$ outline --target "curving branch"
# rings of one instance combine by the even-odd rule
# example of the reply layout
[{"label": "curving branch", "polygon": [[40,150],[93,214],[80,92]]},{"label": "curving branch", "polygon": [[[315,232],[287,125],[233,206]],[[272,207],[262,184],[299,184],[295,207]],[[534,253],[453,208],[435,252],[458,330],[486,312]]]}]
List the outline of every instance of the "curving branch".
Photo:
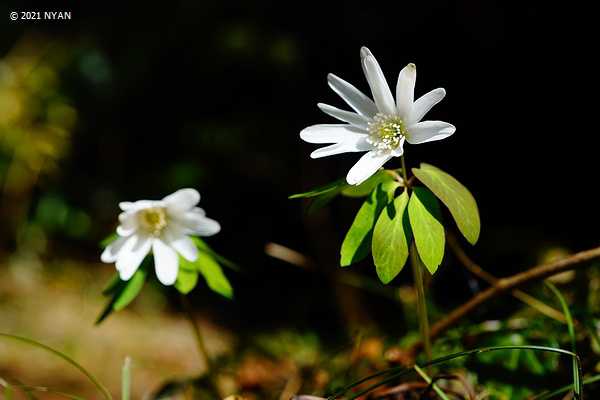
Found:
[{"label": "curving branch", "polygon": [[[446,236],[448,247],[452,252],[460,263],[470,272],[474,275],[491,285],[495,284],[499,279],[485,270],[469,257],[461,246],[455,234],[448,231]],[[548,305],[542,301],[518,289],[514,289],[510,292],[514,297],[543,314],[558,321],[566,324],[567,322],[565,317],[562,312]]]},{"label": "curving branch", "polygon": [[[430,332],[430,337],[435,338],[469,314],[484,303],[506,292],[534,281],[542,279],[570,270],[585,266],[587,262],[600,257],[600,247],[596,247],[588,250],[582,251],[558,260],[537,266],[509,277],[499,279],[490,287],[474,296],[468,301],[455,309],[444,318],[432,325]],[[409,350],[412,354],[420,349],[423,344],[421,340],[412,346]]]}]

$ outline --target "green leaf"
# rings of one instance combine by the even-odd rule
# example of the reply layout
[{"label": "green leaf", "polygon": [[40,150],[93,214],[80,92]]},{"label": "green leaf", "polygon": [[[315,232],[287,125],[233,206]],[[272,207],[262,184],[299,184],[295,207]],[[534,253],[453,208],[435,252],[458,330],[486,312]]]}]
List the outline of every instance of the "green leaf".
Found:
[{"label": "green leaf", "polygon": [[114,310],[117,311],[121,310],[131,303],[135,299],[142,289],[146,279],[147,273],[146,268],[139,268],[130,280],[126,282],[124,289],[119,293],[115,300],[113,307]]},{"label": "green leaf", "polygon": [[371,242],[373,227],[379,215],[388,202],[392,200],[396,189],[400,186],[398,182],[394,181],[388,181],[379,184],[371,193],[367,198],[359,210],[349,230],[346,235],[341,248],[341,259],[340,263],[342,267],[348,266],[365,258],[369,253]]},{"label": "green leaf", "polygon": [[115,273],[109,282],[107,283],[102,291],[102,294],[106,296],[113,294],[118,287],[118,285],[122,282],[119,277],[119,273]]},{"label": "green leaf", "polygon": [[325,206],[341,193],[343,189],[349,186],[343,178],[303,193],[296,194],[289,196],[289,199],[305,198],[310,199],[305,211],[309,214]]},{"label": "green leaf", "polygon": [[[571,348],[573,353],[576,353],[576,341],[575,327],[571,312],[565,298],[555,285],[548,281],[544,282],[551,290],[558,299],[561,305],[564,314],[567,321],[567,325],[569,334],[571,341]],[[577,371],[578,370],[576,360],[572,360],[573,376],[573,386],[574,392],[578,395],[580,395],[580,379],[579,375]]]},{"label": "green leaf", "polygon": [[365,181],[359,185],[347,185],[341,189],[341,194],[348,197],[364,197],[368,195],[382,182],[394,180],[394,177],[390,173],[385,170],[380,170]]},{"label": "green leaf", "polygon": [[187,294],[193,290],[197,284],[198,280],[198,270],[188,261],[184,257],[179,257],[180,264],[180,268],[178,272],[177,279],[174,286],[179,292],[183,294]]},{"label": "green leaf", "polygon": [[443,202],[449,210],[455,221],[460,231],[470,244],[476,244],[480,233],[480,218],[478,208],[475,200],[471,193],[459,182],[450,175],[439,169],[429,164],[422,163],[420,168],[412,168],[413,174]]},{"label": "green leaf", "polygon": [[101,240],[99,244],[101,248],[105,248],[119,237],[117,234],[118,233],[113,233],[102,240]]},{"label": "green leaf", "polygon": [[290,195],[288,199],[306,198],[310,198],[315,197],[331,192],[340,191],[346,186],[348,186],[345,179],[340,179],[335,181],[319,187],[313,189],[306,192]]},{"label": "green leaf", "polygon": [[[213,251],[206,243],[199,238],[193,236],[192,239],[199,250],[197,261],[192,262],[180,257],[180,271],[178,277],[179,282],[181,273],[185,274],[191,271],[198,271],[205,279],[209,288],[214,291],[230,299],[233,297],[233,290],[219,263],[229,267],[237,271],[240,267]],[[190,277],[182,276],[181,279],[190,279]],[[197,275],[194,283],[194,287],[197,283]],[[176,287],[180,292],[185,293],[178,288],[176,283]],[[192,282],[187,282],[189,286]],[[192,291],[193,287],[188,290]]]},{"label": "green leaf", "polygon": [[121,280],[117,274],[110,282],[108,286],[104,289],[103,294],[107,296],[111,296],[111,298],[97,319],[95,324],[99,324],[104,320],[114,311],[120,311],[132,302],[140,292],[145,282],[147,275],[147,269],[145,265],[142,265],[136,272],[130,280],[126,281]]},{"label": "green leaf", "polygon": [[208,253],[216,260],[222,265],[235,271],[239,271],[240,269],[239,265],[222,256],[209,247],[204,241],[197,237],[190,237],[198,249],[202,252],[203,251]]},{"label": "green leaf", "polygon": [[305,210],[308,215],[324,207],[328,204],[339,195],[340,191],[338,190],[328,192],[324,193],[315,197],[311,197],[308,201],[307,206]]},{"label": "green leaf", "polygon": [[233,290],[227,278],[224,274],[219,264],[207,253],[200,253],[197,260],[193,262],[205,279],[209,288],[229,299],[233,298]]},{"label": "green leaf", "polygon": [[[19,342],[38,349],[53,355],[63,360],[85,375],[88,379],[102,394],[105,400],[112,400],[112,396],[105,386],[101,384],[95,376],[81,365],[64,353],[50,347],[44,344],[28,338],[4,333],[0,333],[0,339],[7,339],[13,341]],[[59,392],[51,391],[55,394]]]},{"label": "green leaf", "polygon": [[[397,380],[413,372],[413,367],[393,367],[362,378],[335,391],[330,396],[330,398],[338,398],[350,392],[351,393],[346,397],[350,400],[356,399],[384,385],[388,385],[391,380]],[[507,346],[502,346],[482,347],[465,351],[458,352],[425,362],[420,364],[421,367],[429,367],[444,364],[456,359],[475,356],[480,356],[485,353],[527,350],[539,351],[567,356],[576,361],[578,367],[576,370],[579,376],[579,366],[577,355],[569,351],[554,347],[530,345],[511,345]],[[356,388],[371,379],[385,377],[378,382],[364,388]],[[592,377],[584,381],[579,380],[578,393],[582,393],[581,387],[583,383],[591,383]],[[543,398],[548,399],[553,396],[548,396],[544,395]],[[522,395],[517,398],[524,398]],[[561,388],[561,391],[566,390]]]},{"label": "green leaf", "polygon": [[376,268],[377,274],[381,281],[386,284],[393,280],[396,275],[402,270],[408,258],[409,252],[410,228],[408,218],[408,214],[405,212],[409,199],[406,189],[401,195],[387,205],[381,213],[378,219],[373,232],[372,247],[373,258]]},{"label": "green leaf", "polygon": [[439,204],[436,198],[428,189],[421,187],[414,187],[408,206],[408,211],[410,223],[419,255],[423,263],[432,275],[434,274],[441,263],[444,255],[445,237],[445,232],[441,221]]}]

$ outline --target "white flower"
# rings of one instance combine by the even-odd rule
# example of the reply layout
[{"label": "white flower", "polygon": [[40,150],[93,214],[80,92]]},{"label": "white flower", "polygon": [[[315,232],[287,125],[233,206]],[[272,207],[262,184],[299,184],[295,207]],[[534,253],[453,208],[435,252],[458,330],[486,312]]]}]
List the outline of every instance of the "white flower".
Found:
[{"label": "white flower", "polygon": [[179,267],[178,254],[190,261],[195,261],[198,256],[198,249],[188,235],[210,236],[220,232],[220,225],[215,221],[206,217],[203,209],[196,207],[200,199],[200,195],[195,189],[181,189],[159,201],[147,200],[142,200],[134,202],[123,202],[118,205],[123,211],[119,216],[120,223],[116,231],[119,237],[108,246],[101,255],[101,260],[106,263],[116,262],[116,267],[122,280],[129,280],[134,274],[148,253],[153,252],[156,274],[160,282],[167,286],[175,283]]},{"label": "white flower", "polygon": [[373,54],[365,46],[361,50],[361,63],[373,96],[373,101],[349,83],[332,74],[327,75],[329,85],[355,112],[346,111],[319,102],[318,107],[324,112],[346,123],[344,124],[321,124],[311,126],[301,131],[300,136],[306,142],[320,144],[331,144],[311,152],[311,158],[317,158],[349,152],[366,152],[348,173],[346,179],[349,184],[358,185],[371,176],[391,158],[402,156],[404,143],[417,144],[444,139],[455,132],[455,127],[445,121],[420,121],[432,107],[443,99],[446,93],[442,87],[433,90],[414,101],[414,91],[416,76],[416,66],[411,63],[402,69],[398,78],[395,101],[381,69]]}]

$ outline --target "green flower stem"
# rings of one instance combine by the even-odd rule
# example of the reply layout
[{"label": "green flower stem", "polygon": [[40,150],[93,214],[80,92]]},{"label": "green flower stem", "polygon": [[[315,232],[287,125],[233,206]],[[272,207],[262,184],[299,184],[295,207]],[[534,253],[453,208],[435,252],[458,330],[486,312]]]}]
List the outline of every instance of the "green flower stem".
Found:
[{"label": "green flower stem", "polygon": [[430,335],[430,331],[428,317],[423,277],[424,267],[419,257],[416,247],[413,242],[411,246],[410,256],[417,296],[417,313],[419,322],[419,326],[426,356],[428,362],[432,357]]},{"label": "green flower stem", "polygon": [[205,362],[208,376],[212,378],[212,362],[208,354],[206,346],[199,327],[193,315],[192,308],[186,296],[180,293],[180,299],[182,306],[187,318],[191,325],[194,333],[197,347],[198,351]]},{"label": "green flower stem", "polygon": [[[576,353],[576,336],[574,324],[572,316],[568,305],[565,299],[559,290],[551,282],[547,281],[544,283],[548,286],[558,299],[560,303],[567,320],[568,330],[571,341],[571,349],[573,353]],[[575,395],[579,395],[578,388],[581,386],[579,380],[580,380],[579,375],[576,371],[576,362],[577,361],[573,360],[573,371],[574,378],[573,387]]]},{"label": "green flower stem", "polygon": [[[575,362],[579,385],[577,393],[580,393],[580,400],[583,399],[583,381],[579,378],[582,374],[581,362],[576,354],[569,351],[558,348],[553,348],[544,346],[526,345],[513,345],[509,346],[504,346],[484,347],[465,351],[451,354],[421,364],[421,366],[426,367],[442,364],[454,359],[473,356],[481,353],[509,350],[530,350],[550,352],[570,356]],[[381,371],[361,379],[338,390],[327,398],[327,400],[334,400],[360,385],[375,378],[381,377],[385,378],[360,391],[354,391],[348,400],[354,400],[377,388],[397,380],[401,377],[411,372],[415,368],[414,367],[395,367]],[[573,386],[570,384],[567,390]]]},{"label": "green flower stem", "polygon": [[4,333],[0,333],[0,339],[6,339],[22,343],[37,348],[54,355],[62,359],[78,370],[87,377],[102,394],[106,400],[112,400],[112,396],[106,387],[99,382],[96,377],[89,372],[82,366],[64,353],[49,347],[39,342],[23,337]]},{"label": "green flower stem", "polygon": [[131,386],[131,358],[126,356],[122,369],[122,393],[121,400],[130,400]]},{"label": "green flower stem", "polygon": [[424,379],[427,384],[429,384],[442,400],[449,400],[448,396],[442,391],[436,383],[434,383],[432,379],[427,375],[425,371],[415,364],[414,367],[415,371]]},{"label": "green flower stem", "polygon": [[406,186],[408,183],[408,171],[406,167],[406,164],[404,155],[402,155],[401,158],[401,163],[402,171],[404,182],[405,187],[408,187]]},{"label": "green flower stem", "polygon": [[[411,263],[417,296],[417,313],[419,322],[419,326],[424,346],[425,353],[428,361],[432,358],[429,324],[428,317],[423,276],[424,267],[419,257],[414,241],[411,245],[410,255]],[[408,172],[404,155],[401,155],[401,164],[404,183],[406,190],[409,190],[408,183]]]}]

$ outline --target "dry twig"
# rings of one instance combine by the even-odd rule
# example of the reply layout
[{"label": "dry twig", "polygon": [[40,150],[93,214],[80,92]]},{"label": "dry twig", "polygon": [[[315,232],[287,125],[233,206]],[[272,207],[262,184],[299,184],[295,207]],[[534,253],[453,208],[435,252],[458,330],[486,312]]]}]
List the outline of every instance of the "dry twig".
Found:
[{"label": "dry twig", "polygon": [[[463,304],[452,311],[444,318],[434,324],[431,328],[430,337],[435,338],[486,302],[506,292],[534,281],[543,279],[560,273],[569,270],[579,268],[586,265],[585,263],[594,259],[600,257],[600,247],[582,251],[558,260],[540,265],[506,278],[499,279],[489,288],[479,293]],[[412,346],[409,350],[413,354],[422,347],[423,343],[419,341]]]}]

